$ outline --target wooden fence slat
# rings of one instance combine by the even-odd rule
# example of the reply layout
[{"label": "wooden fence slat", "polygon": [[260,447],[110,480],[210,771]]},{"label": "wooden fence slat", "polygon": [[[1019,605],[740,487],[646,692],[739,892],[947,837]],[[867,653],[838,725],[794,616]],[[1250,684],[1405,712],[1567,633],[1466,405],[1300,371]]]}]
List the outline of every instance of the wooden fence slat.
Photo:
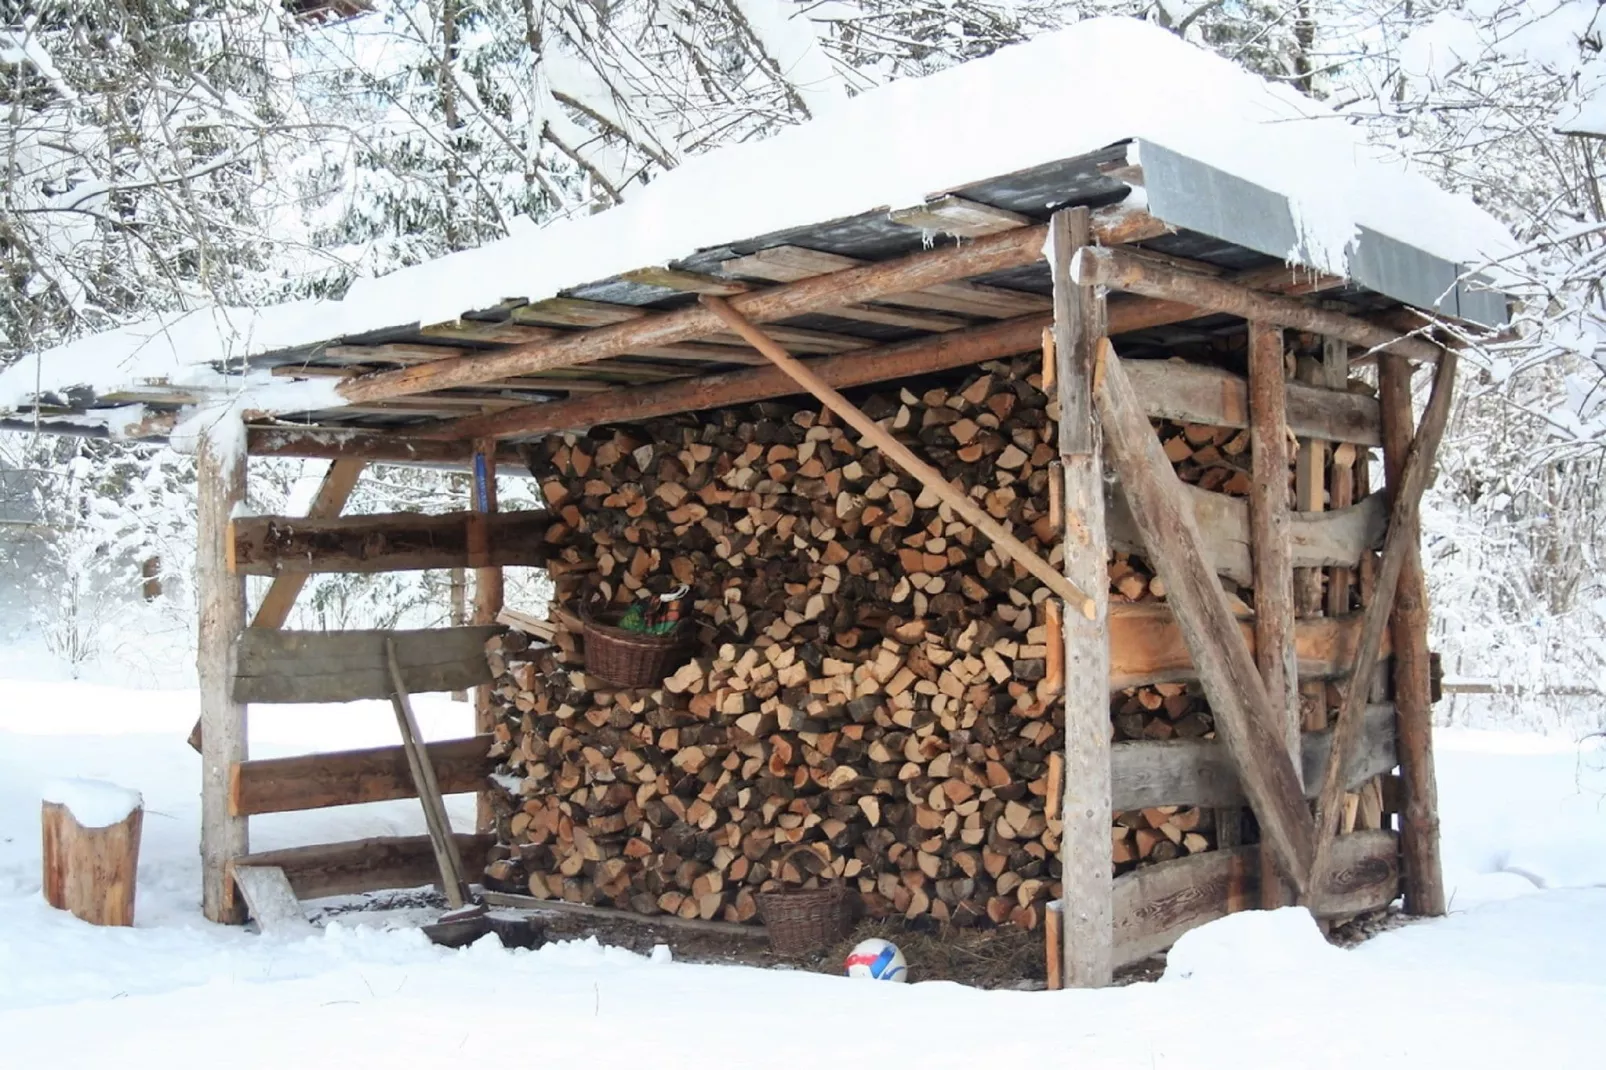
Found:
[{"label": "wooden fence slat", "polygon": [[479,563],[488,567],[541,565],[546,561],[544,536],[552,517],[542,509],[488,514],[466,511],[442,514],[394,513],[323,517],[251,516],[235,518],[229,525],[229,567],[234,574],[286,577],[314,573],[366,573],[462,567],[474,563],[476,534],[480,536]]},{"label": "wooden fence slat", "polygon": [[491,679],[483,643],[502,629],[495,625],[406,631],[297,632],[248,628],[243,631],[236,647],[233,676],[235,701],[277,703],[304,702],[336,702],[390,697],[392,691],[383,648],[387,636],[395,639],[407,687],[413,693],[466,689]]},{"label": "wooden fence slat", "polygon": [[[1208,852],[1140,868],[1114,880],[1116,966],[1128,965],[1170,947],[1184,932],[1259,902],[1259,847],[1253,845]],[[1386,907],[1399,893],[1399,837],[1391,831],[1373,830],[1340,837],[1334,844],[1332,869],[1322,888],[1323,917],[1343,916]]]},{"label": "wooden fence slat", "polygon": [[[403,746],[388,746],[240,762],[234,764],[230,780],[230,812],[236,816],[295,811],[416,797]],[[496,763],[487,756],[495,737],[483,735],[426,744],[443,794],[480,791]]]},{"label": "wooden fence slat", "polygon": [[[1109,615],[1112,691],[1154,683],[1191,681],[1200,678],[1172,608],[1163,603],[1111,604]],[[1313,680],[1339,678],[1351,671],[1363,621],[1358,613],[1346,617],[1298,619],[1295,625],[1295,652],[1300,678]],[[1252,655],[1255,650],[1252,619],[1240,619],[1237,623]]]},{"label": "wooden fence slat", "polygon": [[[299,900],[439,884],[439,872],[428,835],[406,837],[385,837],[308,846],[250,854],[233,859],[233,866],[276,866],[283,870]],[[454,834],[467,872],[478,875],[495,840],[493,835]]]},{"label": "wooden fence slat", "polygon": [[[1219,807],[1242,807],[1246,802],[1231,758],[1219,740],[1169,740],[1165,741],[1131,741],[1115,743],[1111,749],[1113,809],[1123,811],[1166,805]],[[1362,745],[1358,747],[1345,768],[1344,782],[1347,789],[1394,768],[1397,763],[1393,706],[1385,703],[1367,707]],[[1304,734],[1301,741],[1301,765],[1306,799],[1314,799],[1323,781],[1332,738],[1331,730]]]}]

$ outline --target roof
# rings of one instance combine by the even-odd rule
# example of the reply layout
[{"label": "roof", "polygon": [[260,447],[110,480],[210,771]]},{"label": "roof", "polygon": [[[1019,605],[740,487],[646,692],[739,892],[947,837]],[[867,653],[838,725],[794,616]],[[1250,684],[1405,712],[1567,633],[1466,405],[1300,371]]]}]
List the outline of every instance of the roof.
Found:
[{"label": "roof", "polygon": [[[1007,227],[1032,225],[1065,205],[1124,206],[1168,225],[1135,246],[1229,275],[1288,262],[1345,281],[1322,296],[1370,309],[1401,303],[1492,326],[1505,323],[1504,296],[1458,280],[1513,248],[1509,233],[1486,212],[1384,156],[1329,109],[1140,21],[1097,18],[941,73],[880,87],[812,122],[691,160],[607,212],[521,228],[498,242],[353,285],[342,301],[306,301],[257,309],[206,308],[123,327],[29,357],[0,373],[0,418],[57,420],[60,430],[161,435],[176,410],[225,398],[235,407],[319,425],[394,429],[761,362],[751,351],[714,336],[549,372],[350,407],[335,389],[343,376],[486,352],[694,303],[698,291],[750,289],[866,261],[885,261]],[[801,355],[850,352],[1045,310],[1050,289],[1046,264],[1039,260],[967,279],[980,289],[957,303],[918,294],[882,297],[856,310],[824,309],[781,320],[782,341]],[[1149,332],[1138,343],[1157,346],[1213,326],[1207,320]]]}]

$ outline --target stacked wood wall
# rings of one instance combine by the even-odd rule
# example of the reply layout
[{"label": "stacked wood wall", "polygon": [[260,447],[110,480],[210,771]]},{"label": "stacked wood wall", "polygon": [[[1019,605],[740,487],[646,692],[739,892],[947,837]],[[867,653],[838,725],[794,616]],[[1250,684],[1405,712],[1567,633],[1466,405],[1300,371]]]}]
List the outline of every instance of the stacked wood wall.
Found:
[{"label": "stacked wood wall", "polygon": [[[1046,589],[1020,567],[1003,562],[947,510],[814,405],[792,399],[547,439],[534,446],[530,462],[555,516],[545,551],[560,604],[575,609],[587,593],[620,607],[653,575],[692,584],[700,629],[695,660],[660,688],[622,690],[586,674],[573,619],[554,616],[555,648],[526,650],[511,636],[495,656],[500,769],[514,786],[498,810],[498,831],[508,848],[491,877],[537,895],[691,917],[749,920],[755,894],[777,880],[849,879],[874,913],[1036,925],[1058,887],[1058,818],[1045,812],[1049,756],[1062,749],[1063,711],[1047,671]],[[1054,564],[1063,556],[1050,500],[1057,432],[1036,356],[985,365],[961,377],[862,391],[855,399]],[[1157,668],[1165,589],[1141,555],[1123,549],[1111,554],[1112,736],[1116,743],[1213,740],[1211,709],[1185,670]],[[1157,802],[1118,811],[1111,831],[1116,874],[1213,850],[1228,823],[1239,843],[1237,809]],[[1246,499],[1251,483],[1247,429],[1154,420],[1179,477],[1203,490]],[[1344,633],[1337,623],[1324,634],[1299,633],[1300,670],[1319,676],[1342,670]],[[1248,613],[1254,591],[1224,577],[1229,597]],[[782,859],[798,843],[815,856]]]}]

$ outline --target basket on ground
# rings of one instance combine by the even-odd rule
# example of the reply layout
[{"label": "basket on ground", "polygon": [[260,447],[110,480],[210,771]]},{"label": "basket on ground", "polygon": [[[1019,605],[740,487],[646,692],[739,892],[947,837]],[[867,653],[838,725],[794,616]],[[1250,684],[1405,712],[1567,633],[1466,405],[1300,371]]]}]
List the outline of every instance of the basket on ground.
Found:
[{"label": "basket on ground", "polygon": [[589,611],[582,613],[586,673],[622,687],[655,687],[678,666],[677,662],[685,653],[685,620],[668,634],[660,636],[630,632],[617,627],[618,613],[604,613],[594,617]]},{"label": "basket on ground", "polygon": [[[787,888],[757,894],[756,899],[772,950],[781,955],[799,955],[829,947],[844,937],[852,928],[852,905],[845,883],[833,881],[815,889]],[[799,850],[808,850],[801,846],[783,856],[778,872],[784,867],[787,860]]]}]

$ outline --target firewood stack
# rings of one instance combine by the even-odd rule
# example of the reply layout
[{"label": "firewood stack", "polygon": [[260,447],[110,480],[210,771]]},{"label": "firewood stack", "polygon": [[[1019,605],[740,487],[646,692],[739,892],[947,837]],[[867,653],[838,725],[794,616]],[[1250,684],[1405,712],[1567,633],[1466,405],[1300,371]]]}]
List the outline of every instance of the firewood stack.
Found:
[{"label": "firewood stack", "polygon": [[[587,674],[574,615],[556,610],[529,650],[517,634],[498,639],[501,781],[510,788],[498,828],[509,851],[488,876],[539,896],[698,919],[752,920],[757,891],[845,879],[874,914],[1035,927],[1058,886],[1058,818],[1045,815],[1048,755],[1061,747],[1063,717],[1048,667],[1047,589],[817,406],[789,400],[546,439],[532,447],[529,463],[557,520],[546,534],[556,607],[623,606],[658,579],[691,585],[696,654],[657,688],[622,689]],[[988,364],[950,385],[885,390],[856,400],[1052,563],[1063,551],[1049,502],[1056,431],[1033,357]],[[1179,684],[1112,696],[1115,739],[1199,738],[1214,731],[1202,697]],[[1116,815],[1118,868],[1207,848],[1199,810]],[[1154,600],[1165,591],[1139,558],[1123,556],[1111,565],[1112,598]],[[1199,448],[1228,456],[1213,431]]]}]

